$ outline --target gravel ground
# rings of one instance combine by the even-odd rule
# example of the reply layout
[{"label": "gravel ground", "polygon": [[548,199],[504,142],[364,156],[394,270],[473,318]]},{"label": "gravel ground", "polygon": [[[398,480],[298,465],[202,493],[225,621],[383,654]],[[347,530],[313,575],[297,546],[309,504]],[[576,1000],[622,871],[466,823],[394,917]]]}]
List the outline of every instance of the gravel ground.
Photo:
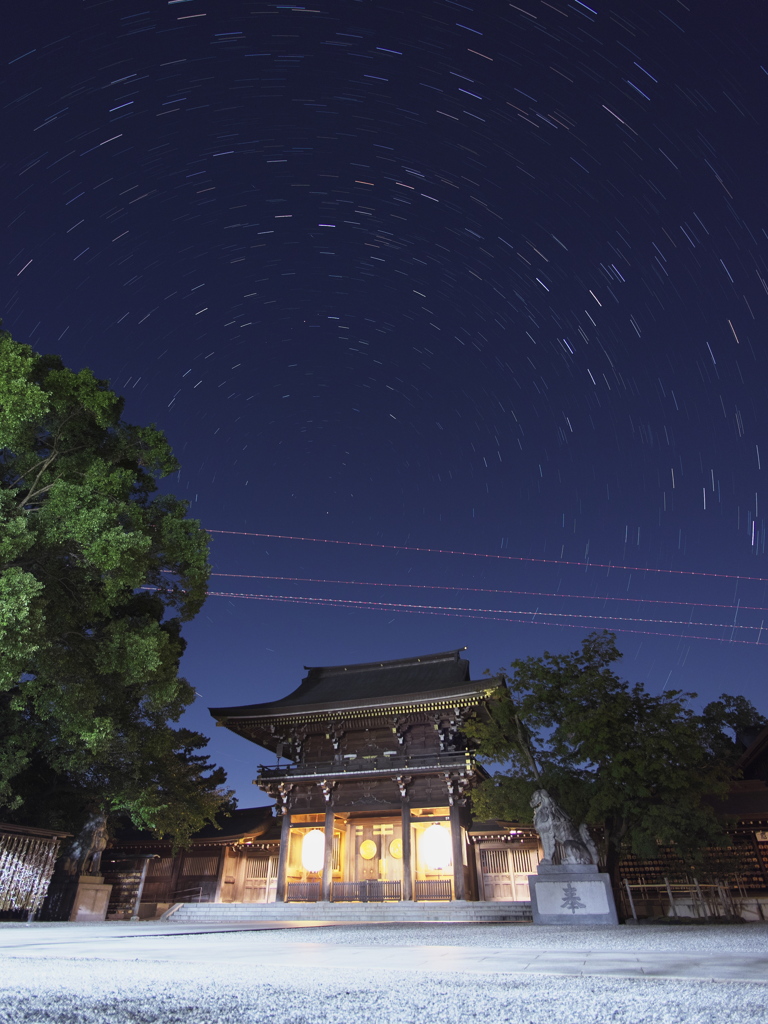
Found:
[{"label": "gravel ground", "polygon": [[[431,924],[413,925],[401,923],[247,933],[259,942],[318,942],[339,945],[390,945],[405,946],[438,945],[561,950],[613,950],[638,951],[768,953],[768,922],[735,925],[678,925],[656,924],[608,927],[600,925],[574,927],[497,924]],[[206,935],[206,941],[214,945],[225,933]]]},{"label": "gravel ground", "polygon": [[595,949],[764,953],[768,947],[768,925],[676,927],[664,926],[565,929],[510,926],[397,926],[241,933],[241,940],[253,949],[255,963],[229,963],[215,951],[227,936],[212,934],[169,937],[173,943],[205,943],[211,957],[205,968],[184,962],[166,963],[139,959],[121,962],[67,958],[53,954],[43,959],[6,958],[0,965],[0,1024],[231,1024],[457,1024],[480,1021],[497,1024],[768,1024],[768,987],[760,984],[595,977],[445,974],[345,969],[343,947],[339,952],[339,970],[276,969],[258,967],[258,949],[275,942],[319,942],[340,945],[458,945],[554,949]]},{"label": "gravel ground", "polygon": [[202,978],[200,968],[185,964],[163,965],[138,961],[117,964],[100,961],[25,962],[31,967],[19,979],[6,978],[0,1009],[1,1024],[327,1024],[464,1024],[477,1021],[517,1024],[707,1024],[760,1024],[768,1020],[764,985],[599,978],[444,975],[428,977],[339,970],[313,976],[307,971],[272,970],[267,977],[256,968],[214,966]]}]

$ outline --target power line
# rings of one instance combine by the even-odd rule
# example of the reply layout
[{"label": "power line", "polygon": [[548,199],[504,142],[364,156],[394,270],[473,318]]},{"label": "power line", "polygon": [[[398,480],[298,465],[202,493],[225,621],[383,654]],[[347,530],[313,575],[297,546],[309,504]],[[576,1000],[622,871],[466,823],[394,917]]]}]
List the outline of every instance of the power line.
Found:
[{"label": "power line", "polygon": [[288,582],[305,582],[326,584],[431,590],[440,590],[541,597],[641,604],[658,604],[684,606],[694,608],[719,608],[768,612],[768,607],[694,601],[600,595],[577,594],[562,592],[548,592],[448,585],[381,582],[304,577],[279,576],[262,574],[230,573],[211,572],[212,576],[231,578],[254,579]]},{"label": "power line", "polygon": [[[471,609],[454,606],[422,605],[397,602],[379,602],[346,598],[312,597],[300,595],[246,594],[241,593],[208,591],[209,596],[335,607],[346,607],[360,610],[400,612],[481,619],[492,621],[514,622],[527,621],[531,624],[584,629],[586,622],[570,623],[564,619],[598,619],[598,625],[605,621],[652,623],[662,625],[700,626],[707,629],[726,629],[731,631],[731,638],[650,630],[634,629],[621,625],[613,627],[616,632],[640,633],[651,636],[660,636],[748,644],[752,646],[768,646],[759,642],[762,625],[756,641],[733,639],[733,630],[757,630],[758,626],[741,626],[734,623],[709,623],[680,620],[629,618],[613,616],[582,615],[575,613],[561,613],[541,610],[527,611],[496,609]],[[544,617],[557,618],[557,622],[543,621]]]},{"label": "power line", "polygon": [[[768,646],[760,642],[764,625],[737,625],[736,621],[721,623],[692,621],[693,610],[697,608],[716,608],[768,612],[763,606],[621,596],[608,596],[475,587],[316,578],[218,572],[211,575],[229,578],[273,580],[277,582],[306,583],[340,586],[361,586],[511,595],[563,600],[582,600],[675,606],[691,608],[691,618],[684,620],[613,615],[604,612],[587,614],[537,610],[474,608],[394,602],[381,602],[368,599],[317,597],[294,595],[229,593],[210,591],[210,596],[375,611],[383,611],[469,618],[583,629],[591,624],[595,627],[610,628],[616,631],[647,635]],[[387,550],[554,565],[746,581],[766,583],[768,578],[690,570],[663,569],[582,561],[562,560],[423,547],[256,532],[212,529],[207,532],[217,534]],[[725,630],[731,632],[729,637],[664,631],[660,629],[630,628],[629,623],[675,627],[699,628],[706,631]],[[734,638],[736,630],[757,630],[757,639],[753,641]]]},{"label": "power line", "polygon": [[205,528],[208,533],[276,539],[302,542],[415,552],[508,561],[593,568],[605,568],[609,570],[715,578],[768,583],[768,578],[726,573],[719,573],[691,570],[657,568],[621,565],[610,563],[539,558],[528,556],[521,556],[462,551],[451,549],[439,549],[428,547],[297,536],[250,531],[240,531]]}]

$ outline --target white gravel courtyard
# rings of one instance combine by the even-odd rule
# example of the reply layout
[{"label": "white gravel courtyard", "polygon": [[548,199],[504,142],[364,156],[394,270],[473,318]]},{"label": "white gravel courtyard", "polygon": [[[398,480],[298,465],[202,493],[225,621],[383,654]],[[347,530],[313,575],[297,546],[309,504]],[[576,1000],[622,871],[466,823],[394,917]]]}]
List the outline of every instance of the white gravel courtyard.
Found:
[{"label": "white gravel courtyard", "polygon": [[[0,925],[0,1024],[276,1024],[464,1024],[478,1021],[517,1024],[701,1024],[768,1024],[768,924],[702,926],[538,927],[530,925],[372,925],[250,931],[239,929],[193,933],[145,923],[133,925]],[[731,969],[753,980],[726,980]],[[667,977],[621,976],[639,972]],[[694,971],[702,978],[674,975]]]}]

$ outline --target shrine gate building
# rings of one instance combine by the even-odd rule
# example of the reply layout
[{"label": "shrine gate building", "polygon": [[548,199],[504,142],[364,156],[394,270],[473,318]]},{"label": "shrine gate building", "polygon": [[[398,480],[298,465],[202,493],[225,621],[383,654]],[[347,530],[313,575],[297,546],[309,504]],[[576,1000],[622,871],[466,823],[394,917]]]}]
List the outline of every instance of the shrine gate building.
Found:
[{"label": "shrine gate building", "polygon": [[[461,730],[468,717],[484,714],[496,682],[470,680],[469,663],[458,650],[386,662],[310,668],[297,690],[277,701],[246,706],[210,709],[217,723],[275,753],[277,764],[260,768],[255,783],[276,801],[281,836],[277,853],[268,866],[267,891],[276,902],[527,899],[527,875],[538,859],[535,842],[526,843],[530,850],[519,848],[521,892],[513,892],[515,871],[508,871],[509,836],[483,835],[482,849],[470,842],[470,791],[489,775],[476,761],[472,746]],[[496,895],[492,886],[503,858],[509,891]]]}]

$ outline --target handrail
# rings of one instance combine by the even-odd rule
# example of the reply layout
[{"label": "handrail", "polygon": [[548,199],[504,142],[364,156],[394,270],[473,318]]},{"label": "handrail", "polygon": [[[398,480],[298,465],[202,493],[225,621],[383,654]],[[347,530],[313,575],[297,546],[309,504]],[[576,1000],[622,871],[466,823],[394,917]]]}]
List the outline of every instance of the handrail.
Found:
[{"label": "handrail", "polygon": [[362,755],[341,758],[337,761],[280,766],[258,766],[259,778],[266,779],[286,776],[317,775],[330,776],[338,774],[360,774],[361,772],[401,770],[438,767],[453,767],[466,764],[468,760],[474,760],[474,755],[470,750],[459,752],[442,752],[429,755],[406,755],[390,756],[376,755],[372,756]]},{"label": "handrail", "polygon": [[159,921],[164,922],[168,920],[178,911],[182,908],[185,904],[181,902],[176,902],[167,910],[160,916]]},{"label": "handrail", "polygon": [[189,888],[176,890],[170,894],[172,898],[177,901],[181,898],[180,902],[193,902],[196,898],[193,896],[188,898],[183,894],[191,893],[195,893],[198,902],[202,902],[203,886]]}]

